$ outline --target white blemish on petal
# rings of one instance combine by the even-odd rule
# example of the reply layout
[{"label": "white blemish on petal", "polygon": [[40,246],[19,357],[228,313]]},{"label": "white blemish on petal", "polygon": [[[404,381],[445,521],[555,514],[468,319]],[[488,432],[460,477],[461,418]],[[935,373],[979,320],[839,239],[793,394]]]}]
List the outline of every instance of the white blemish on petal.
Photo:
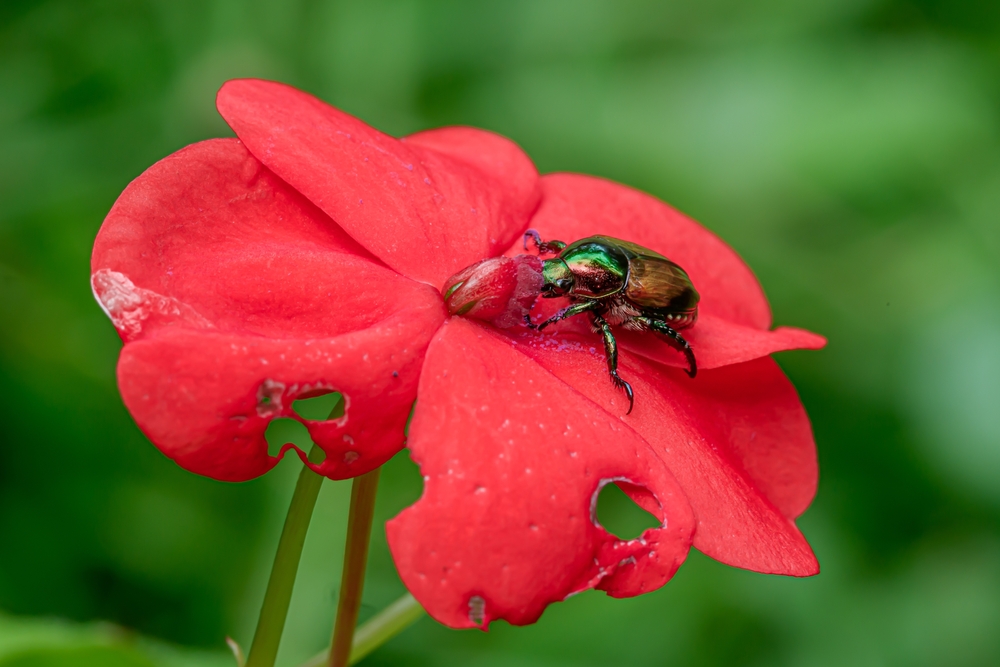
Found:
[{"label": "white blemish on petal", "polygon": [[107,269],[100,269],[91,276],[91,285],[94,296],[123,338],[130,339],[137,337],[141,333],[144,322],[153,317],[166,318],[168,324],[180,323],[198,328],[213,328],[212,324],[191,307],[177,300],[137,286],[125,274]]}]

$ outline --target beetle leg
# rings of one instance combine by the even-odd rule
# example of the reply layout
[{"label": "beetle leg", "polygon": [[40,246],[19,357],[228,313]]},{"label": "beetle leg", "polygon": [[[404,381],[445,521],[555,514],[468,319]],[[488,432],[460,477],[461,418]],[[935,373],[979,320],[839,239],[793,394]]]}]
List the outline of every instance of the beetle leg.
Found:
[{"label": "beetle leg", "polygon": [[562,309],[546,320],[538,325],[531,327],[540,331],[546,327],[554,323],[582,313],[592,309],[598,305],[598,301],[583,301],[574,303],[567,307]]},{"label": "beetle leg", "polygon": [[629,409],[626,414],[630,414],[634,406],[634,395],[630,384],[619,376],[617,369],[618,363],[618,346],[610,326],[604,318],[597,313],[592,313],[591,317],[595,326],[602,333],[606,355],[607,366],[609,374],[615,387],[624,390],[629,400]]},{"label": "beetle leg", "polygon": [[697,366],[694,354],[688,342],[675,330],[662,321],[654,318],[646,317],[637,317],[635,319],[644,323],[651,329],[669,338],[684,353],[690,367],[685,371],[692,379],[697,375]]},{"label": "beetle leg", "polygon": [[528,250],[528,239],[531,238],[535,245],[539,255],[546,254],[557,254],[568,245],[561,241],[555,240],[547,242],[543,242],[537,230],[529,229],[523,234],[523,246],[526,251]]}]

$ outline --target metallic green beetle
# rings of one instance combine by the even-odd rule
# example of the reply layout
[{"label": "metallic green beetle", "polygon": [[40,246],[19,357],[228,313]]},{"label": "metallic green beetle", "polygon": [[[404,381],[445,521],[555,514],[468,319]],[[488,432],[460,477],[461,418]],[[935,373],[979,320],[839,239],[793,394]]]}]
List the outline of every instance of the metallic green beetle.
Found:
[{"label": "metallic green beetle", "polygon": [[602,334],[609,373],[615,386],[624,390],[630,402],[629,414],[635,404],[631,385],[618,375],[618,349],[611,325],[631,330],[657,332],[685,354],[689,365],[688,375],[693,378],[698,371],[692,347],[677,331],[695,324],[699,297],[685,270],[662,255],[634,243],[605,236],[587,237],[568,245],[560,241],[543,242],[536,230],[528,230],[524,236],[525,250],[529,238],[533,240],[540,255],[557,253],[556,257],[543,261],[541,294],[544,298],[567,297],[571,304],[537,326],[528,322],[528,326],[540,330],[553,323],[583,313],[589,313],[594,331]]}]

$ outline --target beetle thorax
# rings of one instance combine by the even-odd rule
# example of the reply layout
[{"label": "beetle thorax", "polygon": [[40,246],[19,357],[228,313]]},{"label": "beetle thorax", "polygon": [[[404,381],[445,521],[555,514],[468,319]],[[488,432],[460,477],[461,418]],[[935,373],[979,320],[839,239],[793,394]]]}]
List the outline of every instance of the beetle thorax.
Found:
[{"label": "beetle thorax", "polygon": [[572,294],[590,298],[601,298],[623,291],[628,279],[628,258],[620,249],[601,243],[592,242],[571,245],[559,256],[566,264],[574,279]]}]

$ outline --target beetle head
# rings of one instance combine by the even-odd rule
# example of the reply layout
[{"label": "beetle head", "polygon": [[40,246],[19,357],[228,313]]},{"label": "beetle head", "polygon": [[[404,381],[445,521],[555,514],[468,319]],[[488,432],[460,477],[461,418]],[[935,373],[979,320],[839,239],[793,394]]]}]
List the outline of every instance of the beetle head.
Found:
[{"label": "beetle head", "polygon": [[542,269],[543,283],[541,290],[541,296],[545,298],[551,298],[564,296],[572,292],[575,282],[574,276],[565,261],[559,258],[544,260]]}]

